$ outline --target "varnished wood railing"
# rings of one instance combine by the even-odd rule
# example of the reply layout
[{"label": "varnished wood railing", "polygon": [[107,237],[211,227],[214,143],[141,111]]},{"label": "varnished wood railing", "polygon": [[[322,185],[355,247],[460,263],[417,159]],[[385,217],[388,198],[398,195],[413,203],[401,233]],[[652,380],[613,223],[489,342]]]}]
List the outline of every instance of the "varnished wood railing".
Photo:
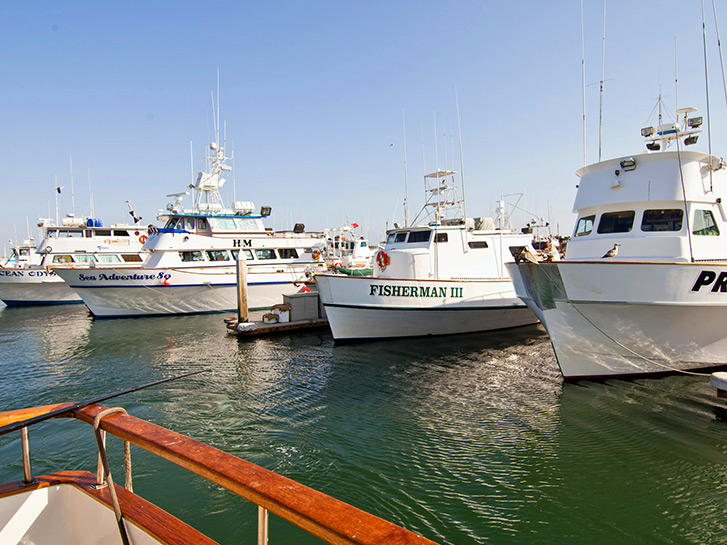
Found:
[{"label": "varnished wood railing", "polygon": [[[114,414],[103,418],[100,427],[105,431],[176,464],[219,485],[302,528],[308,532],[332,544],[341,545],[437,545],[431,541],[410,531],[278,474],[198,441],[143,420],[124,414]],[[92,425],[94,417],[106,407],[95,404],[77,410],[69,415]],[[21,420],[47,408],[35,408],[17,418]],[[0,422],[11,423],[11,413],[1,413]]]}]

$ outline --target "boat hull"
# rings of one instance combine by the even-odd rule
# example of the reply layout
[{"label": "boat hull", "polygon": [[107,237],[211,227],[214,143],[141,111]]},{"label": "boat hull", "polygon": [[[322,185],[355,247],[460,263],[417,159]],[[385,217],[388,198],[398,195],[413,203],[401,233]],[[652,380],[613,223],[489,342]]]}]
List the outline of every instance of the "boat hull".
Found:
[{"label": "boat hull", "polygon": [[510,280],[474,281],[442,281],[343,276],[339,275],[316,275],[316,281],[334,339],[343,340],[446,335],[509,328],[536,323],[538,318],[515,296]]},{"label": "boat hull", "polygon": [[49,272],[44,268],[12,268],[8,269],[0,269],[0,298],[7,306],[21,306],[36,305],[82,303],[82,299],[58,276],[54,272]]},{"label": "boat hull", "polygon": [[[200,268],[178,269],[111,269],[89,275],[88,271],[64,270],[58,272],[79,295],[95,317],[155,316],[229,311],[237,309],[237,293],[236,274],[233,266],[214,270]],[[285,273],[258,273],[248,271],[248,306],[250,310],[269,308],[273,305],[281,302],[283,295],[294,293],[301,289],[300,279],[303,275],[300,271]]]},{"label": "boat hull", "polygon": [[718,280],[722,273],[727,280],[727,264],[687,263],[566,262],[537,264],[527,263],[508,265],[517,293],[541,320],[548,332],[561,370],[566,379],[593,378],[650,374],[718,367],[727,364],[727,333],[723,327],[727,316],[727,286],[722,290]]}]

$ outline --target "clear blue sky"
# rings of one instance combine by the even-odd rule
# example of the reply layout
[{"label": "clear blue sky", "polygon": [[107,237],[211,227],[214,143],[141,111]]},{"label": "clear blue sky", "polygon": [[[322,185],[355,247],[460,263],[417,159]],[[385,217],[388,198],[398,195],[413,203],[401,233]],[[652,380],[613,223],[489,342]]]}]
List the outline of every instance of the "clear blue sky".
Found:
[{"label": "clear blue sky", "polygon": [[[406,113],[410,216],[423,204],[422,175],[451,159],[451,136],[454,140],[455,170],[460,170],[455,86],[459,96],[468,215],[493,216],[498,195],[525,192],[524,206],[569,233],[574,220],[571,210],[582,154],[581,45],[580,2],[495,1],[197,2],[41,2],[3,4],[0,8],[0,33],[5,54],[0,88],[3,207],[0,230],[3,241],[26,237],[26,217],[33,227],[38,216],[55,216],[54,175],[65,188],[60,202],[61,215],[71,211],[69,157],[73,157],[76,215],[89,214],[89,170],[97,215],[105,224],[127,220],[125,200],[129,198],[146,223],[156,222],[156,211],[167,203],[166,194],[182,191],[191,180],[189,142],[194,142],[195,170],[201,170],[204,148],[212,137],[211,92],[216,89],[217,68],[221,75],[221,119],[226,123],[228,149],[234,142],[236,198],[274,207],[270,225],[280,229],[300,220],[313,230],[340,225],[347,218],[362,225],[374,241],[382,239],[387,222],[401,221],[404,184],[402,110]],[[696,106],[706,118],[700,1],[607,2],[603,159],[644,150],[639,133],[657,101],[660,83],[666,104],[674,111],[674,38],[678,38],[680,106]],[[588,163],[597,161],[603,2],[585,1]],[[725,101],[710,0],[706,0],[714,154],[725,154]],[[228,203],[233,197],[232,178],[222,191]],[[707,151],[706,132],[695,149]],[[435,160],[435,112],[439,157]]]}]

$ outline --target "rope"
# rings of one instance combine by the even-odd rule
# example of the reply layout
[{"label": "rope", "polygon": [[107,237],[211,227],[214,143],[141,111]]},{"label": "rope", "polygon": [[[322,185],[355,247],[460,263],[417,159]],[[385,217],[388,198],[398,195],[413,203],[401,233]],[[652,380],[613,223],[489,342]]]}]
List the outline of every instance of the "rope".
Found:
[{"label": "rope", "polygon": [[[99,458],[102,463],[105,476],[113,506],[114,512],[123,545],[131,545],[125,527],[121,510],[109,466],[105,446],[105,435],[99,426],[101,421],[104,417],[114,413],[119,413],[127,414],[123,408],[111,408],[100,412],[94,419],[94,430],[99,453]],[[130,484],[130,450],[125,449],[125,459],[127,472],[126,479],[127,485]]]},{"label": "rope", "polygon": [[[638,353],[612,337],[599,327],[580,310],[575,302],[571,300],[568,296],[553,279],[548,273],[545,268],[541,268],[544,274],[550,281],[553,286],[561,293],[568,303],[570,303],[576,312],[594,328],[612,342],[623,349],[636,357],[656,366],[670,371],[697,376],[709,376],[709,374],[690,371],[679,369],[650,359]],[[537,278],[533,276],[534,281],[537,285]]]}]

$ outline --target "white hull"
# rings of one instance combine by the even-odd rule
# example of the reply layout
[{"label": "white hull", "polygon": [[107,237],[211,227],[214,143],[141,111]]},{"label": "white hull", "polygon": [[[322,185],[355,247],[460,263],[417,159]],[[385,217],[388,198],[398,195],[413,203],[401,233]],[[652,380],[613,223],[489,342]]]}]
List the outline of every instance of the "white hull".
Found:
[{"label": "white hull", "polygon": [[0,269],[0,298],[6,305],[11,306],[54,304],[81,303],[81,298],[58,276],[54,272],[49,272],[44,268],[34,269],[30,268]]},{"label": "white hull", "polygon": [[[727,365],[727,330],[723,327],[727,317],[727,287],[722,291],[717,280],[722,272],[727,279],[727,264],[687,263],[560,262],[554,263],[508,265],[518,294],[538,316],[548,331],[562,374],[569,379],[649,374]],[[712,272],[715,279],[707,284]],[[707,270],[708,274],[698,280]]]},{"label": "white hull", "polygon": [[[153,269],[147,268],[98,270],[89,275],[89,270],[56,270],[77,293],[96,317],[111,317],[168,315],[228,311],[237,309],[236,271],[234,267],[213,268],[209,267],[189,268],[181,269]],[[282,301],[283,295],[297,292],[300,288],[300,280],[303,275],[302,270],[291,270],[287,273],[255,272],[248,269],[248,309],[266,309]]]},{"label": "white hull", "polygon": [[333,335],[336,340],[387,338],[455,334],[508,328],[537,323],[536,316],[515,296],[510,280],[474,281],[445,281],[316,275],[316,281]]}]

